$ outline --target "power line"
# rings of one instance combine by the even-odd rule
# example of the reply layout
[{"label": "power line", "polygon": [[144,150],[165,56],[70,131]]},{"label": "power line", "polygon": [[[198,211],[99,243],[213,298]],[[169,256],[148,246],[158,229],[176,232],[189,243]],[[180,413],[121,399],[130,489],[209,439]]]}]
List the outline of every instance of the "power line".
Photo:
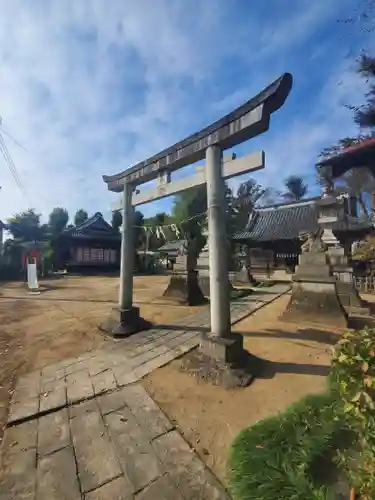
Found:
[{"label": "power line", "polygon": [[8,136],[14,143],[26,151],[28,150],[18,141],[8,132],[4,130],[4,129],[2,126],[2,118],[0,115],[0,131],[4,134]]},{"label": "power line", "polygon": [[28,203],[29,207],[31,207],[31,202],[29,197],[23,185],[19,175],[18,171],[8,150],[6,144],[0,130],[0,150],[9,169],[18,187]]}]

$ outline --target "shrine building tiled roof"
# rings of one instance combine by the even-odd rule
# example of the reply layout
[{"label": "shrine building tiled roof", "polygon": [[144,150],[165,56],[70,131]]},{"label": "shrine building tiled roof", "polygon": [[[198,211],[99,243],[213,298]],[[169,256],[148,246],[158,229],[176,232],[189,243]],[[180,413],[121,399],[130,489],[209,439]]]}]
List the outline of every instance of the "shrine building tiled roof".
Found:
[{"label": "shrine building tiled roof", "polygon": [[[312,198],[306,200],[285,204],[255,209],[250,215],[248,222],[244,230],[234,235],[232,240],[243,241],[250,240],[256,242],[299,239],[299,233],[303,231],[314,232],[319,228],[318,223],[318,212],[315,202],[320,198]],[[366,231],[372,227],[371,220],[346,215],[345,219],[336,223],[333,227],[333,231]]]},{"label": "shrine building tiled roof", "polygon": [[103,239],[120,240],[121,236],[119,232],[112,227],[108,222],[106,222],[101,213],[98,212],[88,219],[81,225],[66,229],[59,235],[63,237],[68,237],[86,239]]}]

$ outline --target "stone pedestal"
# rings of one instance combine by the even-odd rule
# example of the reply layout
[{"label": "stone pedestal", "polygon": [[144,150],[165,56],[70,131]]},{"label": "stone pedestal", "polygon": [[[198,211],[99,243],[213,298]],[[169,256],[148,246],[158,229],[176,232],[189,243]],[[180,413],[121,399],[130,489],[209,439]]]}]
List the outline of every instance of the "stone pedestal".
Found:
[{"label": "stone pedestal", "polygon": [[[198,275],[198,280],[199,286],[202,292],[205,297],[210,298],[210,277],[206,275],[202,276]],[[230,292],[235,289],[234,288],[228,277],[228,282],[229,292]]]},{"label": "stone pedestal", "polygon": [[240,270],[240,271],[237,272],[234,277],[234,282],[252,285],[256,283],[248,268],[244,262]]},{"label": "stone pedestal", "polygon": [[127,337],[135,333],[151,328],[152,324],[140,316],[138,307],[132,307],[129,309],[125,309],[113,308],[107,320],[99,327],[104,331],[114,337]]},{"label": "stone pedestal", "polygon": [[209,381],[215,385],[220,385],[226,388],[237,388],[249,386],[260,367],[255,366],[254,358],[243,349],[243,336],[237,333],[229,333],[224,337],[216,335],[212,333],[202,333],[199,349],[193,351],[183,358],[181,368],[202,380]]},{"label": "stone pedestal", "polygon": [[182,272],[178,274],[174,274],[170,277],[170,281],[167,288],[163,294],[163,298],[175,303],[182,305],[187,305],[191,306],[205,304],[207,300],[202,292],[198,282],[197,271],[191,271],[187,272]]},{"label": "stone pedestal", "polygon": [[332,275],[325,252],[309,252],[303,253],[299,256],[299,264],[293,277],[292,295],[288,305],[282,316],[282,320],[297,322],[301,321],[320,324],[324,326],[330,325],[338,327],[347,327],[348,321],[348,316],[340,302],[336,288],[337,279]]},{"label": "stone pedestal", "polygon": [[350,316],[359,317],[363,318],[371,315],[371,310],[361,298],[358,292],[353,285],[353,272],[352,268],[348,263],[348,259],[344,248],[340,246],[328,248],[327,254],[333,273],[337,278],[336,289],[340,302]]},{"label": "stone pedestal", "polygon": [[203,355],[213,358],[218,362],[227,364],[234,363],[243,355],[243,337],[239,334],[232,333],[226,337],[219,337],[211,333],[203,333],[200,342],[200,350]]}]

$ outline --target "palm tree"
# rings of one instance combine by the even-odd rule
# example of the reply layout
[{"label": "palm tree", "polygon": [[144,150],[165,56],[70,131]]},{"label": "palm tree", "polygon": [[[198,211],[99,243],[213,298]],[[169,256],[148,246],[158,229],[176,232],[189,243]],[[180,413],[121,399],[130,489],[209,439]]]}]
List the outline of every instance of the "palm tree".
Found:
[{"label": "palm tree", "polygon": [[287,199],[293,201],[298,201],[302,199],[306,194],[308,190],[308,187],[301,176],[290,175],[284,182],[286,189],[287,187],[287,192],[283,196]]}]

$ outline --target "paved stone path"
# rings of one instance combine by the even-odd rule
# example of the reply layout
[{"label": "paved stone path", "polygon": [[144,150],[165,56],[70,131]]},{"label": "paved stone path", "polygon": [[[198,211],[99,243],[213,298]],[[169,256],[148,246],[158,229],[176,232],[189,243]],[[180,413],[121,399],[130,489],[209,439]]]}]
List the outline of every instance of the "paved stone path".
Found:
[{"label": "paved stone path", "polygon": [[[20,499],[35,500],[83,499],[88,500],[151,500],[186,499],[228,500],[228,495],[216,478],[204,465],[147,393],[138,381],[145,375],[196,347],[199,341],[199,330],[209,326],[209,309],[182,319],[177,323],[143,332],[72,359],[67,359],[20,378],[15,388],[2,449],[3,480],[0,486],[0,500]],[[237,322],[288,290],[288,285],[277,285],[257,292],[231,304],[232,323]]]}]

